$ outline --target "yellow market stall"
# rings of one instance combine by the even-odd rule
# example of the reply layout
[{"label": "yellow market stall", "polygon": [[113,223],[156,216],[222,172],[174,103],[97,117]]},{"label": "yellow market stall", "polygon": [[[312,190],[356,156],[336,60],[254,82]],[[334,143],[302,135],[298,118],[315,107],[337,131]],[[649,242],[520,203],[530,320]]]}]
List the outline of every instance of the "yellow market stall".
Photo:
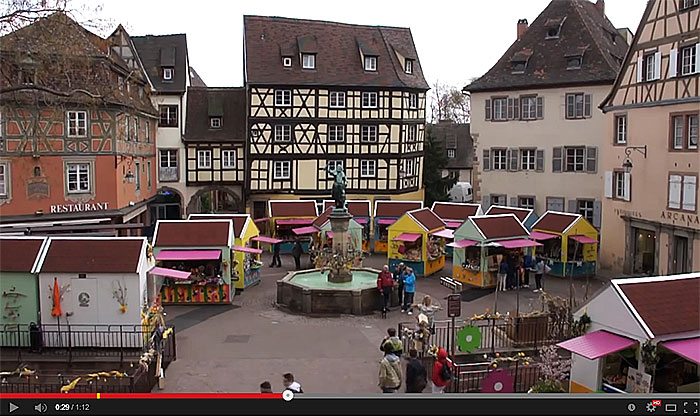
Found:
[{"label": "yellow market stall", "polygon": [[[348,210],[353,217],[353,220],[363,227],[362,234],[362,250],[369,253],[369,246],[371,227],[371,202],[368,200],[347,200],[346,205]],[[324,200],[324,210],[334,207],[336,201],[332,200]]]},{"label": "yellow market stall", "polygon": [[407,212],[388,228],[388,237],[389,241],[388,258],[390,270],[394,270],[395,265],[402,263],[413,269],[416,276],[429,276],[443,269],[445,264],[445,238],[440,236],[446,229],[445,224],[432,210],[425,208]]},{"label": "yellow market stall", "polygon": [[[432,208],[433,212],[445,222],[447,229],[456,230],[468,217],[482,215],[481,204],[469,203],[443,202],[434,202]],[[446,246],[446,252],[447,256],[452,256],[453,250],[452,246]]]},{"label": "yellow market stall", "polygon": [[375,253],[387,253],[388,249],[388,228],[406,213],[412,210],[423,209],[423,203],[419,201],[402,201],[380,200],[375,200],[374,219],[374,246],[373,248]]},{"label": "yellow market stall", "polygon": [[579,214],[552,211],[548,211],[533,224],[532,238],[544,244],[538,249],[536,254],[546,259],[551,268],[550,275],[563,277],[568,276],[583,276],[595,274],[598,251],[598,232],[595,227]]},{"label": "yellow market stall", "polygon": [[[298,235],[292,230],[306,226],[311,226],[318,215],[315,201],[309,200],[271,200],[268,202],[269,214],[269,219],[272,235],[272,237],[281,240],[280,247],[280,253],[291,253],[294,242]],[[304,251],[308,251],[309,239],[302,239],[302,246]]]}]

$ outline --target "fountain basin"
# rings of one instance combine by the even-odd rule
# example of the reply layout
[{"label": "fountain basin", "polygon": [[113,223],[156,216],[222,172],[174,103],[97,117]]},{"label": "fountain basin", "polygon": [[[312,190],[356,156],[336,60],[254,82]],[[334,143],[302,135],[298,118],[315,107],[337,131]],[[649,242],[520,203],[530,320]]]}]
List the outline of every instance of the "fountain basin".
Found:
[{"label": "fountain basin", "polygon": [[[380,308],[380,295],[376,286],[377,278],[379,271],[371,268],[353,268],[352,273],[352,281],[341,283],[328,282],[328,272],[322,272],[315,269],[289,272],[283,279],[277,281],[277,304],[294,311],[306,314],[347,314],[362,315],[369,314]],[[395,289],[392,299],[392,305],[398,305],[398,295]]]}]

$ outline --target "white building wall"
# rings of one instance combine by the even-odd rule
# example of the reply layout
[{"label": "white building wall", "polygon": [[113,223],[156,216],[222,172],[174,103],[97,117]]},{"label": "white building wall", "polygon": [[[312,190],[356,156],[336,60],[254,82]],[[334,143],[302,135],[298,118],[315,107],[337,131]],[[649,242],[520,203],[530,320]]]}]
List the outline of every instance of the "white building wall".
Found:
[{"label": "white building wall", "polygon": [[599,390],[602,386],[602,370],[603,358],[591,360],[572,352],[572,358],[570,380],[572,382],[583,386],[593,391]]},{"label": "white building wall", "polygon": [[185,148],[182,139],[184,132],[186,117],[186,93],[182,95],[163,95],[153,94],[152,101],[157,110],[162,105],[178,105],[179,126],[177,128],[173,127],[158,127],[156,143],[158,150],[165,149],[178,149],[178,182],[169,181],[165,182],[161,181],[158,172],[160,165],[160,152],[158,152],[157,161],[157,170],[158,188],[166,187],[174,189],[181,193],[183,200],[181,204],[184,210],[189,200],[189,196],[185,184],[186,176],[186,172],[185,168],[186,160]]}]

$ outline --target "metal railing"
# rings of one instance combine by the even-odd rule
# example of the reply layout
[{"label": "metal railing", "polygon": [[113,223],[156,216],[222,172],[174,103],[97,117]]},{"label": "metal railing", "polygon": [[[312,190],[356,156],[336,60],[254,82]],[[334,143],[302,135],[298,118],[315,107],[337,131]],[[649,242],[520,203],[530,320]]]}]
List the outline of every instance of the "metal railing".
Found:
[{"label": "metal railing", "polygon": [[[448,391],[458,393],[476,393],[481,392],[484,388],[483,381],[493,369],[488,361],[479,363],[459,364],[455,366],[454,378]],[[504,392],[510,392],[521,393],[526,392],[540,379],[541,373],[540,368],[537,364],[525,365],[515,362],[514,364],[501,366],[499,369],[504,369],[513,376],[514,382],[512,387],[503,387]]]}]

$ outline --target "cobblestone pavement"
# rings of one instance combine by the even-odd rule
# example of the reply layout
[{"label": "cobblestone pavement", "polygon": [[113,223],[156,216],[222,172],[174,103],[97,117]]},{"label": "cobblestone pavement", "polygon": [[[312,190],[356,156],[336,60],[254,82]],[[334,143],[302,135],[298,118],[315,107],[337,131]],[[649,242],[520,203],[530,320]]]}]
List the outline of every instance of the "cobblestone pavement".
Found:
[{"label": "cobblestone pavement", "polygon": [[[223,306],[166,306],[166,321],[176,327],[177,360],[171,364],[166,373],[166,392],[258,392],[261,381],[270,380],[275,391],[282,391],[282,374],[291,371],[302,384],[305,392],[326,393],[367,393],[378,392],[377,383],[378,364],[381,357],[378,347],[388,328],[413,319],[397,310],[391,311],[385,320],[379,314],[357,317],[353,316],[309,317],[287,313],[275,307],[276,281],[284,276],[293,263],[291,257],[283,257],[283,269],[263,267],[261,283],[236,296],[234,308]],[[439,273],[431,277],[418,280],[416,300],[420,300],[423,294],[429,294],[444,306],[448,290],[439,284]],[[470,316],[493,308],[493,293],[462,305],[463,316]],[[569,280],[548,277],[543,285],[549,292],[567,297],[569,293]],[[530,311],[539,307],[538,296],[530,290],[522,289],[520,295],[520,311]],[[517,295],[512,291],[499,294],[499,310],[515,312]],[[380,267],[386,260],[385,256],[374,255],[365,261],[365,266]],[[576,280],[574,284],[577,299],[581,300],[585,291],[585,280]],[[600,280],[590,279],[589,297],[605,285]],[[445,318],[445,311],[440,311],[436,319]],[[451,271],[449,261],[444,271]]]}]

